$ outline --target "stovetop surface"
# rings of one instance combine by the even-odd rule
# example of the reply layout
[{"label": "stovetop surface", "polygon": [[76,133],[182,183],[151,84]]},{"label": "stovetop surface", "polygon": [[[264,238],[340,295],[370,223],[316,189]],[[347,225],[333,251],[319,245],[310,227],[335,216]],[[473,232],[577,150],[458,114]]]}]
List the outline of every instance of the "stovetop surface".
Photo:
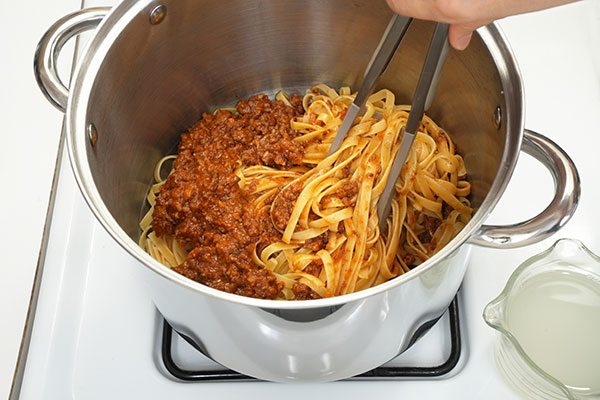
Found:
[{"label": "stovetop surface", "polygon": [[[60,173],[42,278],[20,398],[33,399],[179,398],[253,398],[283,395],[290,399],[389,396],[400,398],[512,399],[518,397],[506,384],[494,364],[493,352],[496,336],[480,317],[484,306],[500,292],[512,271],[525,259],[548,248],[558,237],[580,238],[593,252],[600,253],[597,207],[600,201],[595,150],[600,143],[596,127],[600,125],[600,10],[600,2],[588,0],[566,7],[513,18],[501,22],[521,66],[527,99],[527,127],[547,135],[562,146],[578,165],[582,182],[582,198],[575,216],[561,231],[538,244],[511,250],[496,250],[473,247],[470,263],[459,297],[463,346],[459,364],[448,376],[432,379],[409,379],[398,381],[348,381],[314,384],[277,384],[265,382],[183,383],[165,374],[160,357],[161,321],[138,276],[138,264],[117,245],[94,219],[77,188],[65,153],[60,166]],[[552,181],[543,168],[529,157],[521,157],[503,198],[489,218],[487,223],[510,223],[529,218],[544,208],[552,194]],[[445,324],[444,319],[415,346],[395,362],[428,363],[443,359],[448,350],[446,337],[435,333]],[[182,348],[182,357],[189,366],[212,362]],[[89,0],[86,5],[107,4]]]}]

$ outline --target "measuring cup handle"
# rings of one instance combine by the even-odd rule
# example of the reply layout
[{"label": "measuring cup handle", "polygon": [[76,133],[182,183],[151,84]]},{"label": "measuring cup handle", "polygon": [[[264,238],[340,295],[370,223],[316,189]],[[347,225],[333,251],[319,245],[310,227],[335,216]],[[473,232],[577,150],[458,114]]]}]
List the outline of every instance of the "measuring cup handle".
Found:
[{"label": "measuring cup handle", "polygon": [[111,9],[108,7],[96,7],[80,10],[69,14],[55,22],[42,37],[36,49],[34,60],[34,73],[40,89],[50,102],[60,110],[65,113],[69,95],[69,91],[58,75],[56,66],[58,57],[63,46],[69,39],[87,30],[95,29],[98,25],[108,13]]},{"label": "measuring cup handle", "polygon": [[578,172],[571,158],[555,143],[546,137],[530,130],[525,130],[522,146],[522,151],[534,157],[546,167],[552,175],[555,187],[555,194],[551,203],[538,215],[528,220],[515,224],[502,226],[494,225],[482,225],[478,231],[469,239],[469,243],[487,247],[500,248],[514,248],[536,243],[548,237],[561,228],[571,217],[577,207],[580,195],[580,180]]}]

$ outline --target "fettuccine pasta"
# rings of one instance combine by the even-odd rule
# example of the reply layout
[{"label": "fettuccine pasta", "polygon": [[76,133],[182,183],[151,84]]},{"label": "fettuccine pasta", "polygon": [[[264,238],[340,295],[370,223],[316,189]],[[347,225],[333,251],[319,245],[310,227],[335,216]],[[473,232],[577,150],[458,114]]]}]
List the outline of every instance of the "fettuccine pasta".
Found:
[{"label": "fettuccine pasta", "polygon": [[[388,90],[381,90],[369,97],[364,114],[358,118],[338,151],[327,157],[330,145],[354,96],[346,86],[336,91],[321,83],[304,95],[302,102],[305,113],[290,120],[291,128],[300,133],[293,140],[305,146],[301,164],[286,169],[262,165],[246,166],[241,161],[235,171],[239,188],[247,195],[255,209],[264,211],[280,234],[279,240],[254,246],[251,253],[252,262],[259,268],[270,271],[275,277],[280,289],[275,299],[297,299],[295,284],[301,284],[311,289],[312,298],[338,296],[369,288],[398,276],[425,261],[448,243],[469,222],[472,212],[468,198],[471,189],[462,157],[458,154],[449,135],[425,115],[396,186],[386,232],[380,232],[378,226],[377,203],[384,187],[411,107],[395,104],[394,94]],[[160,173],[164,163],[176,158],[167,155],[156,166],[155,181],[147,197],[151,208],[140,224],[142,231],[140,246],[161,263],[173,268],[183,264],[192,248],[168,235],[157,236],[152,227],[153,206],[165,179]],[[281,91],[275,98],[289,105],[289,97]]]}]

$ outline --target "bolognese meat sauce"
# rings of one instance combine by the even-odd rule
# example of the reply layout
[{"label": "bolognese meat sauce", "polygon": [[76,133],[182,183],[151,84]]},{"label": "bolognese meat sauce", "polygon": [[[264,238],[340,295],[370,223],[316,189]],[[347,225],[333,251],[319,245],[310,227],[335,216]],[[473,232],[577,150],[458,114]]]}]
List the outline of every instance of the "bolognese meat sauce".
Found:
[{"label": "bolognese meat sauce", "polygon": [[[269,299],[275,299],[282,286],[271,272],[256,265],[251,259],[255,246],[263,247],[281,239],[281,235],[273,225],[266,209],[258,210],[251,206],[252,200],[238,185],[239,178],[234,173],[240,162],[246,166],[265,165],[276,168],[286,168],[301,164],[304,148],[300,142],[292,140],[299,134],[290,127],[291,119],[303,113],[302,98],[297,95],[290,96],[290,107],[279,101],[271,101],[266,95],[259,95],[239,102],[234,113],[224,110],[217,111],[214,115],[205,113],[199,121],[186,133],[182,134],[173,171],[161,188],[155,204],[152,227],[158,236],[169,234],[174,236],[181,245],[192,249],[183,263],[173,269],[189,278],[216,289],[245,296]],[[296,284],[292,289],[298,299],[315,297],[311,289],[302,284]]]}]

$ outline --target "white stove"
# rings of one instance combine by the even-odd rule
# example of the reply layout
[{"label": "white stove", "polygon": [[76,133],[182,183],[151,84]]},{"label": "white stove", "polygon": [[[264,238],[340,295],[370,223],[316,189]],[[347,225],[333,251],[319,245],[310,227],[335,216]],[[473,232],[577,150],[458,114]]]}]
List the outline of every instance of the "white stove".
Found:
[{"label": "white stove", "polygon": [[[600,1],[587,0],[580,3],[538,13],[510,18],[501,23],[522,70],[526,96],[526,127],[540,132],[560,144],[573,159],[581,175],[582,195],[579,207],[571,221],[554,236],[540,243],[515,250],[496,250],[473,247],[470,265],[458,297],[461,345],[459,363],[448,373],[437,377],[357,380],[314,384],[279,384],[255,381],[185,382],[173,376],[165,367],[161,353],[163,322],[139,279],[137,262],[116,244],[93,217],[77,187],[65,151],[58,165],[59,171],[45,256],[39,266],[37,302],[34,295],[30,317],[30,335],[26,336],[12,395],[13,399],[121,399],[130,398],[161,399],[165,397],[183,399],[273,398],[284,395],[289,399],[322,398],[382,398],[513,399],[518,397],[502,377],[494,362],[495,333],[481,318],[483,307],[500,292],[513,270],[525,259],[547,248],[560,237],[578,238],[595,253],[600,254],[599,205],[596,150],[600,142]],[[487,223],[510,223],[529,218],[543,209],[553,195],[552,181],[540,164],[526,156],[521,157],[509,186]],[[410,349],[387,365],[393,367],[436,367],[448,360],[453,350],[447,314],[427,334]],[[222,369],[175,334],[172,345],[172,358],[182,369],[192,371]],[[106,4],[86,1],[86,6]]]}]

